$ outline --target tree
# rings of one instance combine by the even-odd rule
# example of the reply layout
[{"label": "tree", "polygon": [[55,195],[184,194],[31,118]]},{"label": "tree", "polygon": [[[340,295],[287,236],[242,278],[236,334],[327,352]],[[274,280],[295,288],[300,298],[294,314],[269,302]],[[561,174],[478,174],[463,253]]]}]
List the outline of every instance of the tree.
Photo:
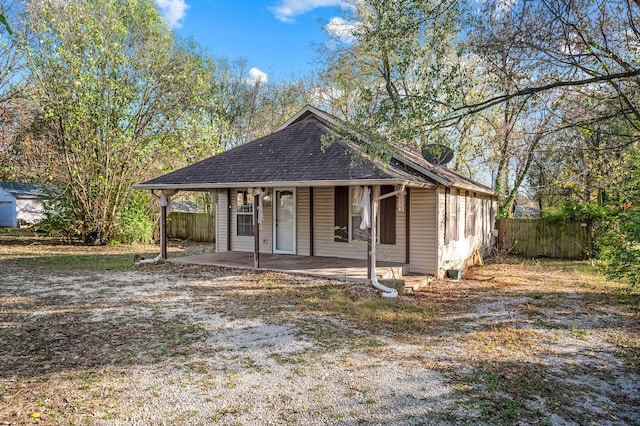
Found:
[{"label": "tree", "polygon": [[25,103],[21,97],[20,89],[22,61],[20,53],[17,47],[17,39],[10,30],[7,23],[7,16],[17,17],[19,13],[19,3],[10,1],[0,6],[0,17],[4,17],[4,21],[0,18],[0,22],[6,26],[7,34],[0,33],[0,180],[10,180],[15,176],[17,165],[16,156],[25,148],[16,143],[15,139],[26,114]]},{"label": "tree", "polygon": [[214,107],[216,114],[227,127],[220,127],[221,133],[220,137],[226,147],[233,147],[266,135],[271,132],[304,105],[308,100],[311,89],[304,78],[291,82],[273,82],[267,79],[251,78],[246,60],[242,59],[231,61],[224,58],[215,60],[215,68],[214,75],[217,82],[215,99],[220,100]]},{"label": "tree", "polygon": [[[339,36],[323,51],[327,64],[326,76],[333,86],[327,93],[330,97],[333,112],[347,120],[383,135],[384,139],[414,145],[437,142],[448,134],[440,133],[432,125],[444,111],[443,107],[454,102],[459,95],[462,68],[458,43],[461,32],[460,19],[464,5],[462,1],[446,0],[441,2],[402,0],[363,0],[352,2],[356,14],[352,18],[350,37]],[[389,151],[383,140],[379,151]]]},{"label": "tree", "polygon": [[0,24],[2,24],[9,35],[13,35],[13,32],[5,15],[4,5],[0,5]]},{"label": "tree", "polygon": [[[475,150],[483,163],[491,167],[493,189],[500,195],[499,216],[506,217],[512,214],[516,198],[528,175],[537,153],[552,130],[559,122],[554,109],[562,99],[562,92],[549,92],[507,99],[503,102],[477,112],[466,120],[473,121],[474,139],[479,148]],[[466,102],[512,92],[530,83],[532,74],[536,72],[536,62],[516,45],[526,37],[526,28],[519,19],[520,10],[513,8],[505,10],[502,3],[489,2],[470,19],[470,29],[467,40],[467,55],[473,63],[472,81],[476,82],[466,93]]]},{"label": "tree", "polygon": [[511,40],[510,46],[512,50],[521,52],[534,69],[529,82],[507,91],[455,107],[449,119],[480,111],[511,99],[520,98],[551,91],[563,90],[569,93],[580,93],[580,101],[587,101],[589,114],[581,114],[581,120],[564,124],[578,125],[622,117],[630,122],[636,135],[640,127],[640,64],[637,60],[637,47],[640,42],[640,2],[633,0],[537,0],[526,2],[512,2],[495,1],[488,3],[512,18],[511,31],[503,35]]},{"label": "tree", "polygon": [[[50,142],[53,154],[51,167],[56,173],[55,179],[65,187],[75,223],[81,233],[99,232],[104,240],[115,237],[117,215],[126,205],[134,183],[177,161],[193,149],[200,150],[212,142],[207,133],[212,129],[196,126],[205,107],[204,97],[210,92],[211,68],[194,45],[177,40],[161,18],[153,0],[73,0],[62,2],[47,0],[28,2],[26,31],[21,41],[29,76],[30,98],[37,112],[38,133],[42,139]],[[167,156],[178,159],[166,162]]]}]

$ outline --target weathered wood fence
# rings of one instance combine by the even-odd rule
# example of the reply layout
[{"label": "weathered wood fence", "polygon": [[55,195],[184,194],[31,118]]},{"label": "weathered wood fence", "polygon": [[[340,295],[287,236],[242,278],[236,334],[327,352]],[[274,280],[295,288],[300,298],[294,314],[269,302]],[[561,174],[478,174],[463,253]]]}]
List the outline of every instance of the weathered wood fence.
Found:
[{"label": "weathered wood fence", "polygon": [[192,241],[201,242],[215,242],[215,215],[208,213],[197,213],[173,212],[169,214],[167,222],[167,234],[169,238],[176,238],[184,240],[188,239]]},{"label": "weathered wood fence", "polygon": [[545,257],[569,259],[584,259],[589,257],[593,251],[592,243],[593,237],[593,228],[591,224],[568,220],[564,221],[550,221],[543,219],[499,219],[497,225],[498,233],[498,249],[528,257]]}]

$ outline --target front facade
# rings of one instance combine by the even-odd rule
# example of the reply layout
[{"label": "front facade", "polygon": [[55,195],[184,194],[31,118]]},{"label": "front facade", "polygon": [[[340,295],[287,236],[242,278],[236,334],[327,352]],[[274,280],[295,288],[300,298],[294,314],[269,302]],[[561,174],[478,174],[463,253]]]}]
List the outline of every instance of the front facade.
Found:
[{"label": "front facade", "polygon": [[[405,264],[408,272],[442,277],[447,269],[464,268],[477,256],[476,250],[483,254],[493,246],[492,231],[497,208],[495,197],[465,190],[440,188],[418,188],[406,187],[405,211],[397,211],[397,197],[393,197],[380,210],[377,222],[378,229],[377,262],[383,265],[388,262]],[[288,254],[358,259],[367,259],[367,232],[359,229],[361,211],[353,200],[354,186],[310,186],[312,187],[268,188],[266,199],[263,203],[263,218],[259,228],[259,252],[264,253]],[[216,252],[232,251],[249,252],[254,251],[253,215],[254,205],[245,187],[213,192],[216,203]],[[344,205],[344,193],[349,193],[348,206]],[[339,217],[348,217],[347,221],[339,222]]]},{"label": "front facade", "polygon": [[[376,261],[380,266],[386,263],[401,264],[404,272],[442,276],[447,268],[463,268],[493,244],[491,235],[496,209],[496,196],[490,189],[443,167],[435,167],[415,152],[404,149],[395,154],[388,166],[358,154],[358,144],[340,139],[333,130],[335,118],[311,107],[306,107],[273,134],[169,174],[138,185],[140,189],[158,190],[169,195],[181,190],[209,191],[216,208],[216,251],[249,252],[291,255],[367,259],[371,254],[371,230],[360,229],[360,223],[369,219],[376,227]],[[379,207],[375,219],[372,214],[374,199]]]}]

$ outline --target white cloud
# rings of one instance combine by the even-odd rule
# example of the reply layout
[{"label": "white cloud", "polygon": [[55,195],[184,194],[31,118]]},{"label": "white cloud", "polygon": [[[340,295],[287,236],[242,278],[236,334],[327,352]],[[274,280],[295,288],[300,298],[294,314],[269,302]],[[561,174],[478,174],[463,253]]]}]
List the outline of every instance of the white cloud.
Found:
[{"label": "white cloud", "polygon": [[271,8],[277,19],[283,22],[293,22],[294,17],[305,13],[317,8],[324,7],[331,7],[335,6],[344,7],[348,7],[346,0],[280,0],[280,2],[275,6]]},{"label": "white cloud", "polygon": [[181,20],[186,16],[186,11],[190,6],[183,0],[155,0],[158,6],[163,17],[172,28],[180,28],[182,25]]},{"label": "white cloud", "polygon": [[246,81],[249,84],[255,86],[263,84],[267,82],[268,80],[268,76],[266,73],[259,69],[254,67],[249,70],[249,76]]},{"label": "white cloud", "polygon": [[346,20],[340,17],[334,17],[324,26],[327,33],[337,38],[345,43],[353,43],[355,40],[355,35],[358,30],[360,26],[360,23]]}]

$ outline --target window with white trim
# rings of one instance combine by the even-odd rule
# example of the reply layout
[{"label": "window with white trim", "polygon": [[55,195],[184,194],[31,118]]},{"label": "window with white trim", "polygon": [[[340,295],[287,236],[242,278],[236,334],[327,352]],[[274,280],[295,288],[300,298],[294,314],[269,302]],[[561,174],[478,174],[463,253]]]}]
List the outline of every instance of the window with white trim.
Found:
[{"label": "window with white trim", "polygon": [[253,201],[249,196],[247,191],[238,191],[236,197],[236,211],[237,221],[236,219],[237,236],[254,236],[253,225]]}]

